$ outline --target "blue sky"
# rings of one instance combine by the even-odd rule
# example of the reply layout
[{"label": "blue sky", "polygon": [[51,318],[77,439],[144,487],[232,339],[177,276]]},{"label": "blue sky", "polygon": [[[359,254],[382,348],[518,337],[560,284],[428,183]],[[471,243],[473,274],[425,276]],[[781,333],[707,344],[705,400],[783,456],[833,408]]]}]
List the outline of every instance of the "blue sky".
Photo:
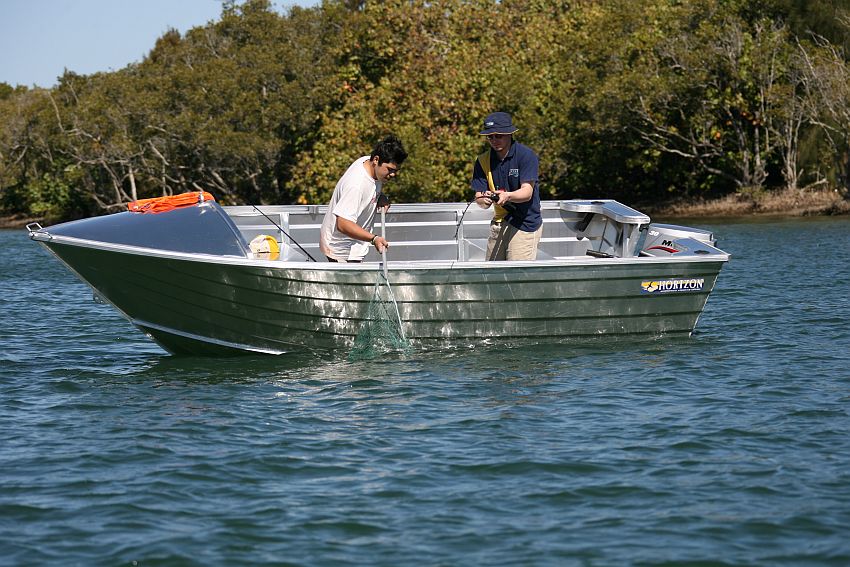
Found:
[{"label": "blue sky", "polygon": [[[82,75],[120,69],[131,63],[140,61],[154,45],[158,37],[171,28],[184,32],[191,28],[218,19],[221,13],[222,0],[0,0],[0,81],[14,85],[53,87],[66,68]],[[272,1],[275,8],[282,10],[292,5],[313,6],[320,4],[320,0]]]}]

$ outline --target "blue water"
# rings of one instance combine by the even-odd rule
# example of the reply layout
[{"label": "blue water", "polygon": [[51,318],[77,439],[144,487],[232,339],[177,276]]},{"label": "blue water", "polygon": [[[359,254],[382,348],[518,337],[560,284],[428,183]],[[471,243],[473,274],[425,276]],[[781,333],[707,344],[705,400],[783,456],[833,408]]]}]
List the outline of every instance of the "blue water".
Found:
[{"label": "blue water", "polygon": [[722,247],[732,254],[692,338],[568,343],[517,349],[492,347],[355,363],[340,356],[249,357],[218,360],[170,357],[106,306],[91,302],[91,292],[21,231],[0,231],[0,565],[583,565],[850,565],[850,218],[696,224],[716,231]]}]

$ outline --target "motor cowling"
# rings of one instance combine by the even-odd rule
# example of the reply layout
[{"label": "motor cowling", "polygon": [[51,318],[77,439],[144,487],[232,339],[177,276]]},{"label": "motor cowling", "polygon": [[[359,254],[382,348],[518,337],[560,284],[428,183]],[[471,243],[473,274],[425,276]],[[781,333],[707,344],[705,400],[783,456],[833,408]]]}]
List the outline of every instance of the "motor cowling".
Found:
[{"label": "motor cowling", "polygon": [[711,231],[674,225],[660,224],[649,224],[646,237],[642,249],[643,255],[660,256],[668,256],[683,253],[687,254],[702,253],[716,251],[716,239]]}]

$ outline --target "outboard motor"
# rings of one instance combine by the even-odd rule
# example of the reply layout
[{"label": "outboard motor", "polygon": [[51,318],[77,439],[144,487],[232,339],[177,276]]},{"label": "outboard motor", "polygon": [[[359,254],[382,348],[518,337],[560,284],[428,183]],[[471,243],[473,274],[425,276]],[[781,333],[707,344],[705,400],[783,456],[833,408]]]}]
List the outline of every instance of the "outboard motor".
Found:
[{"label": "outboard motor", "polygon": [[716,241],[712,232],[704,230],[674,225],[658,224],[650,224],[647,233],[641,253],[642,255],[661,256],[668,256],[678,254],[704,254],[717,252]]}]

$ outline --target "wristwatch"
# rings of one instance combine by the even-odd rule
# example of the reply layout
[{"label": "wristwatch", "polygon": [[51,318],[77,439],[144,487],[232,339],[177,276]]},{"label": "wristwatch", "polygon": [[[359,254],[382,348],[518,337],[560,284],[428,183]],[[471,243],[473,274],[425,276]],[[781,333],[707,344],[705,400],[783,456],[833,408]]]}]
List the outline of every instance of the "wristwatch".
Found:
[{"label": "wristwatch", "polygon": [[375,241],[378,237],[378,235],[374,235],[370,241],[370,244],[373,245],[375,244]]}]

